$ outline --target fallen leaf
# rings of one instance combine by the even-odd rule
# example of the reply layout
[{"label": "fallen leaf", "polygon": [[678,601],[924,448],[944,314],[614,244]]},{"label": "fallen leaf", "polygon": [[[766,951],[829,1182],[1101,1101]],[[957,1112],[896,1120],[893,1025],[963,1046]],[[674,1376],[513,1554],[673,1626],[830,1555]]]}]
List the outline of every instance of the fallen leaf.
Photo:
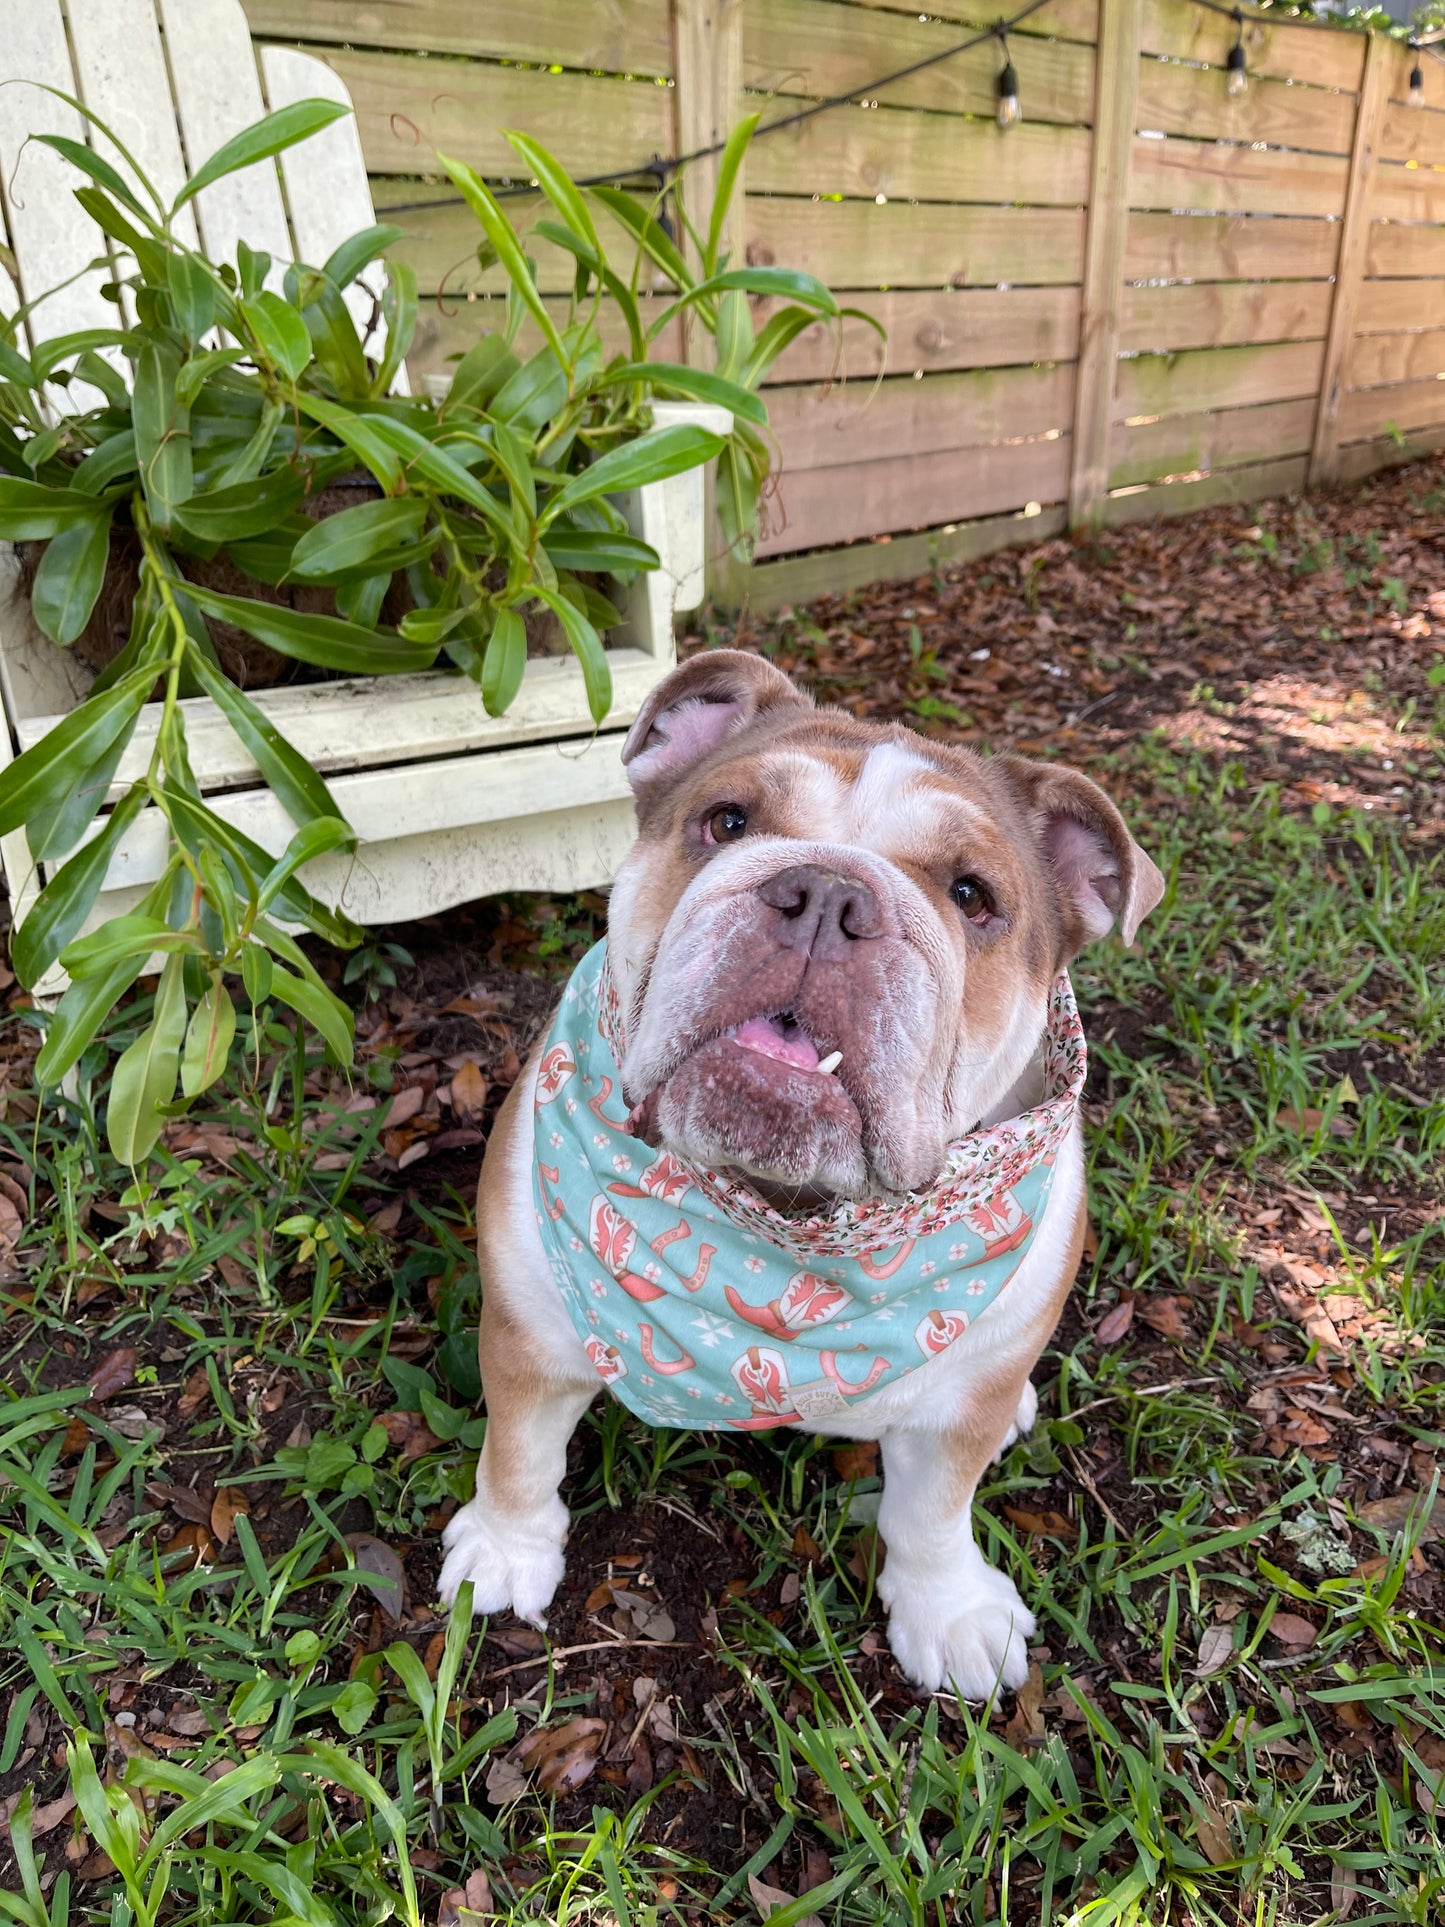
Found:
[{"label": "fallen leaf", "polygon": [[1305,1107],[1301,1110],[1281,1105],[1276,1114],[1276,1121],[1285,1128],[1303,1134],[1316,1132],[1323,1123],[1323,1112],[1316,1107]]},{"label": "fallen leaf", "polygon": [[528,1790],[528,1780],[526,1775],[517,1765],[505,1758],[497,1758],[492,1763],[486,1775],[485,1784],[487,1795],[492,1804],[500,1806],[508,1804],[524,1796]]},{"label": "fallen leaf", "polygon": [[833,1448],[832,1457],[835,1470],[840,1479],[851,1482],[876,1476],[878,1472],[879,1447],[875,1441],[853,1441]]},{"label": "fallen leaf", "polygon": [[1271,1634],[1285,1644],[1302,1649],[1311,1646],[1318,1636],[1318,1628],[1302,1616],[1286,1612],[1276,1612],[1268,1627]]},{"label": "fallen leaf", "polygon": [[1206,1628],[1201,1637],[1194,1671],[1196,1677],[1206,1677],[1218,1671],[1229,1661],[1233,1651],[1233,1635],[1229,1625],[1213,1624]]},{"label": "fallen leaf", "polygon": [[780,1605],[786,1607],[795,1604],[801,1593],[801,1578],[795,1570],[784,1575],[780,1588],[779,1597]]},{"label": "fallen leaf", "polygon": [[110,1351],[94,1365],[87,1377],[92,1401],[101,1404],[134,1383],[139,1354],[134,1346],[122,1346]]},{"label": "fallen leaf", "polygon": [[800,1524],[795,1529],[792,1545],[792,1552],[795,1557],[807,1559],[811,1563],[821,1563],[824,1557],[823,1550],[814,1537],[804,1525]]},{"label": "fallen leaf", "polygon": [[205,1366],[200,1366],[193,1370],[187,1377],[176,1406],[176,1413],[179,1418],[189,1418],[212,1396],[210,1382]]},{"label": "fallen leaf", "polygon": [[0,1263],[8,1264],[24,1232],[24,1220],[21,1213],[8,1196],[0,1195]]},{"label": "fallen leaf", "polygon": [[234,1531],[235,1520],[250,1511],[250,1501],[242,1489],[234,1486],[222,1486],[217,1488],[209,1517],[210,1529],[216,1540],[222,1546],[229,1544]]},{"label": "fallen leaf", "polygon": [[382,1426],[393,1446],[399,1447],[402,1462],[406,1463],[439,1450],[442,1443],[432,1431],[421,1414],[401,1411],[392,1411],[380,1415],[377,1422]]},{"label": "fallen leaf", "polygon": [[[766,1922],[775,1913],[794,1904],[796,1896],[763,1881],[755,1875],[749,1873],[748,1880],[749,1892],[762,1920]],[[807,1914],[797,1923],[797,1927],[822,1927],[820,1917],[815,1914]]]},{"label": "fallen leaf", "polygon": [[1204,1808],[1195,1814],[1195,1834],[1201,1850],[1212,1865],[1219,1866],[1233,1859],[1235,1855],[1227,1820],[1216,1799],[1206,1790]]},{"label": "fallen leaf", "polygon": [[1331,1909],[1337,1920],[1344,1921],[1353,1913],[1358,1897],[1358,1879],[1355,1870],[1338,1862],[1332,1862],[1330,1886]]},{"label": "fallen leaf", "polygon": [[67,1791],[53,1801],[32,1809],[31,1829],[34,1836],[38,1837],[52,1830],[63,1822],[75,1809],[77,1802],[74,1794]]},{"label": "fallen leaf", "polygon": [[1187,1318],[1189,1299],[1173,1294],[1150,1294],[1137,1301],[1138,1316],[1152,1329],[1166,1338],[1185,1340],[1190,1334]]},{"label": "fallen leaf", "polygon": [[463,1916],[491,1914],[494,1910],[493,1899],[488,1876],[484,1869],[478,1868],[468,1878],[464,1887],[450,1889],[442,1895],[438,1905],[437,1927],[466,1927]]},{"label": "fallen leaf", "polygon": [[1106,1314],[1095,1329],[1096,1342],[1105,1346],[1112,1346],[1125,1336],[1133,1322],[1135,1302],[1132,1297],[1123,1298]]},{"label": "fallen leaf", "polygon": [[146,1495],[153,1503],[167,1508],[181,1518],[194,1524],[209,1525],[212,1508],[205,1499],[191,1488],[164,1482],[153,1482],[146,1486]]},{"label": "fallen leaf", "polygon": [[[1425,1508],[1426,1494],[1418,1490],[1403,1490],[1363,1504],[1357,1508],[1358,1516],[1367,1523],[1385,1532],[1392,1534],[1406,1529]],[[1420,1535],[1422,1543],[1445,1538],[1445,1491],[1441,1492],[1425,1521]]]},{"label": "fallen leaf", "polygon": [[1022,1508],[1004,1506],[1005,1516],[1024,1533],[1029,1536],[1052,1536],[1073,1539],[1076,1535],[1076,1528],[1065,1516],[1053,1509],[1042,1513]]},{"label": "fallen leaf", "polygon": [[538,1791],[548,1793],[574,1790],[585,1782],[595,1770],[607,1724],[601,1719],[577,1717],[556,1728],[535,1728],[515,1750],[518,1762],[536,1771]]},{"label": "fallen leaf", "polygon": [[394,1130],[417,1116],[425,1102],[425,1092],[419,1084],[403,1088],[392,1097],[386,1117],[387,1129]]},{"label": "fallen leaf", "polygon": [[451,1081],[451,1103],[454,1114],[464,1119],[471,1120],[481,1117],[490,1086],[475,1060],[468,1058],[454,1071]]},{"label": "fallen leaf", "polygon": [[1004,1739],[1017,1751],[1025,1751],[1032,1743],[1043,1740],[1046,1728],[1041,1709],[1044,1697],[1044,1684],[1041,1666],[1031,1663],[1026,1680],[1017,1690],[1014,1710],[1004,1727]]},{"label": "fallen leaf", "polygon": [[405,1603],[405,1575],[400,1559],[388,1545],[370,1534],[356,1533],[345,1536],[359,1580],[376,1598],[387,1617],[395,1624],[401,1619]]}]

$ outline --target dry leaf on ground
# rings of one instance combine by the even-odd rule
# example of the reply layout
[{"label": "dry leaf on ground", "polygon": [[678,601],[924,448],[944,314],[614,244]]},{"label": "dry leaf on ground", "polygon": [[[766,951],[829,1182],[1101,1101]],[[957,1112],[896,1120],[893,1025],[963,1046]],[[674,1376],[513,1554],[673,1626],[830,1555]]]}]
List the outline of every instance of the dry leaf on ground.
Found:
[{"label": "dry leaf on ground", "polygon": [[491,1914],[494,1910],[493,1899],[488,1875],[484,1869],[479,1868],[470,1874],[464,1886],[451,1889],[443,1894],[438,1904],[437,1927],[468,1927],[465,1916]]},{"label": "dry leaf on ground", "polygon": [[220,1546],[228,1545],[233,1535],[235,1520],[250,1511],[250,1500],[240,1488],[232,1486],[222,1486],[217,1489],[210,1511],[209,1523],[212,1534]]},{"label": "dry leaf on ground", "polygon": [[400,1620],[405,1606],[405,1575],[401,1562],[396,1553],[382,1541],[369,1534],[357,1533],[345,1536],[360,1581],[378,1601],[383,1611],[394,1624]]},{"label": "dry leaf on ground", "polygon": [[1133,1321],[1136,1302],[1131,1297],[1123,1299],[1106,1314],[1095,1329],[1095,1338],[1100,1345],[1109,1346],[1116,1344],[1128,1333]]},{"label": "dry leaf on ground", "polygon": [[93,1402],[103,1403],[134,1383],[138,1359],[137,1349],[133,1346],[121,1346],[109,1352],[93,1366],[87,1378]]},{"label": "dry leaf on ground", "polygon": [[1284,1612],[1277,1612],[1269,1624],[1269,1632],[1284,1644],[1301,1649],[1313,1644],[1318,1635],[1318,1628],[1300,1615]]},{"label": "dry leaf on ground", "polygon": [[[792,1906],[797,1897],[750,1874],[748,1878],[749,1891],[761,1918],[765,1923],[774,1914],[783,1908]],[[797,1923],[797,1927],[822,1927],[820,1917],[814,1914],[807,1914]]]},{"label": "dry leaf on ground", "polygon": [[1229,1625],[1213,1624],[1206,1628],[1200,1640],[1195,1670],[1196,1677],[1206,1677],[1220,1670],[1229,1660],[1233,1651],[1233,1637],[1232,1630]]}]

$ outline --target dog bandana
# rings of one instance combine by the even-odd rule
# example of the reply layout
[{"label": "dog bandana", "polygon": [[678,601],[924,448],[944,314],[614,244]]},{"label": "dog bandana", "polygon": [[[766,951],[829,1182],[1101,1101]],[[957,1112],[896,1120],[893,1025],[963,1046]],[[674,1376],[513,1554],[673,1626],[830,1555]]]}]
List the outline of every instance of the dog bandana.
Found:
[{"label": "dog bandana", "polygon": [[543,1244],[571,1319],[600,1378],[636,1415],[656,1425],[747,1430],[825,1419],[940,1356],[996,1297],[1023,1260],[1048,1198],[1057,1150],[1074,1122],[1086,1068],[1084,1039],[1068,975],[1061,973],[1051,989],[1043,1057],[1044,1101],[1014,1119],[972,1132],[950,1145],[941,1177],[924,1192],[841,1202],[819,1215],[791,1215],[772,1208],[741,1179],[694,1168],[628,1134],[621,1085],[621,1013],[603,942],[582,961],[568,985],[538,1069],[535,1091],[535,1203]]}]

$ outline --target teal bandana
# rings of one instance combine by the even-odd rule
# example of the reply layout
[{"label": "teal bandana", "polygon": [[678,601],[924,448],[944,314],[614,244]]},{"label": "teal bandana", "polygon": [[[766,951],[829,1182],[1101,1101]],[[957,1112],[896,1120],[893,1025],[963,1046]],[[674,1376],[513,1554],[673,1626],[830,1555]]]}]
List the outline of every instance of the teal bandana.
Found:
[{"label": "teal bandana", "polygon": [[1067,973],[1052,985],[1043,1058],[1044,1101],[1013,1120],[968,1134],[950,1145],[942,1175],[928,1190],[900,1197],[843,1200],[822,1214],[792,1216],[772,1208],[741,1179],[692,1167],[628,1134],[619,1065],[623,1047],[619,1005],[603,942],[594,947],[571,978],[539,1064],[535,1089],[535,1200],[541,1236],[564,1302],[598,1376],[633,1413],[653,1424],[701,1429],[759,1429],[831,1416],[938,1357],[996,1297],[1020,1265],[1048,1200],[1056,1152],[1074,1122],[1086,1068],[1084,1041]]}]

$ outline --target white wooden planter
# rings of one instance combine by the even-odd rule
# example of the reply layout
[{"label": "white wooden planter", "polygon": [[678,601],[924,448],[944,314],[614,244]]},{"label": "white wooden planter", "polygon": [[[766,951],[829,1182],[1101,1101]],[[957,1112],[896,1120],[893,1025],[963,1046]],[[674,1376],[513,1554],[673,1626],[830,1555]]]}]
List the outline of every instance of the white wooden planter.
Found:
[{"label": "white wooden planter", "polygon": [[[646,694],[674,663],[673,616],[702,600],[704,551],[704,472],[700,469],[642,489],[619,502],[633,530],[658,549],[662,567],[634,584],[623,629],[613,633],[614,705],[600,732],[591,724],[578,665],[570,655],[529,662],[520,693],[504,719],[488,718],[474,683],[446,671],[257,691],[255,703],[328,780],[338,806],[360,838],[356,855],[323,859],[303,873],[311,889],[365,924],[411,919],[506,889],[572,890],[607,882],[631,840],[634,821],[619,748]],[[69,0],[24,0],[0,45],[0,89],[0,168],[9,182],[27,135],[43,130],[89,138],[78,113],[27,80],[78,93],[113,124],[168,194],[224,140],[271,108],[309,95],[348,98],[329,67],[287,48],[262,48],[258,63],[238,0]],[[347,118],[279,158],[285,199],[269,161],[205,190],[198,198],[199,241],[213,257],[226,259],[242,236],[277,259],[317,260],[374,218],[354,122]],[[25,151],[25,194],[6,203],[24,299],[73,276],[64,293],[43,304],[36,339],[114,319],[92,274],[82,273],[94,236],[69,193],[73,182],[58,157],[32,143]],[[37,632],[19,588],[15,556],[0,543],[0,767],[38,741],[85,697],[90,679],[78,661]],[[183,703],[194,771],[213,809],[273,853],[283,849],[295,828],[227,723],[207,698]],[[166,824],[154,809],[142,812],[116,852],[87,928],[131,907],[160,874],[166,858]],[[34,864],[22,832],[0,839],[14,922],[22,921],[54,866]],[[111,801],[147,767],[161,711],[144,711],[112,786]],[[659,424],[689,421],[726,433],[728,412],[695,404],[658,404]],[[54,996],[65,981],[57,970],[39,988]]]}]

